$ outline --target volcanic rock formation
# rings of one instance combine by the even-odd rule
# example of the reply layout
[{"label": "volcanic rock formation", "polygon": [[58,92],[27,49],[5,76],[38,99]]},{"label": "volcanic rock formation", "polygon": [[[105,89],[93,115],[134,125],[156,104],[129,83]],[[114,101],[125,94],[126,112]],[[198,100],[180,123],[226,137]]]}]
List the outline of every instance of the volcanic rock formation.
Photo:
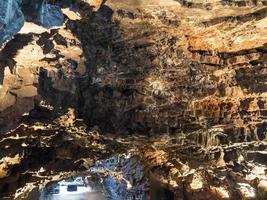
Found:
[{"label": "volcanic rock formation", "polygon": [[142,199],[146,195],[153,199],[193,199],[267,199],[267,189],[266,165],[267,87],[265,79],[267,75],[267,5],[265,1],[219,1],[127,0],[111,0],[102,5],[102,1],[88,1],[76,3],[71,9],[63,8],[64,22],[62,26],[49,30],[32,23],[26,23],[20,33],[7,43],[1,51],[0,125],[2,134],[0,136],[0,194],[7,198],[28,199],[40,188],[51,182],[82,173],[88,175],[97,174],[112,195],[113,199]]}]

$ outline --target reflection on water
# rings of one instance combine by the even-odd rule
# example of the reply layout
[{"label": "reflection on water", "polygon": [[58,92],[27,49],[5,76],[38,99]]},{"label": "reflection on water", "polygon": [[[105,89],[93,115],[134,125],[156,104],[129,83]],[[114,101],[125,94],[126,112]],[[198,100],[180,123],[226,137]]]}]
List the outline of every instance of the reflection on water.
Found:
[{"label": "reflection on water", "polygon": [[41,194],[39,200],[107,200],[109,199],[100,185],[97,184],[90,181],[89,177],[74,177],[72,178],[66,179],[61,181],[57,183],[53,183],[48,186],[41,191]]}]

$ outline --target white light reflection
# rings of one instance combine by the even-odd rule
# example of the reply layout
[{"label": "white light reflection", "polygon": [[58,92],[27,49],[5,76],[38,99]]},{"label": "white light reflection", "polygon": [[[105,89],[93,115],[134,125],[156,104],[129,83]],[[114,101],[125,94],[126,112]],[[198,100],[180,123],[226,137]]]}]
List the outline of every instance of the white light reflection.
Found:
[{"label": "white light reflection", "polygon": [[74,178],[76,179],[71,179],[63,180],[55,184],[48,187],[42,191],[39,200],[106,200],[106,198],[101,193],[96,191],[90,186],[88,184],[85,178],[79,177]]}]

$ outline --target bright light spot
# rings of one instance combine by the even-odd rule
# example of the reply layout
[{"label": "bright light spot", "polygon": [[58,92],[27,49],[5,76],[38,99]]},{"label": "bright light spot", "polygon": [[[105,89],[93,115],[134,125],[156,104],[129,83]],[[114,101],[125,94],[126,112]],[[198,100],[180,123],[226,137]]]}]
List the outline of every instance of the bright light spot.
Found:
[{"label": "bright light spot", "polygon": [[238,183],[238,187],[239,185],[238,189],[240,190],[241,194],[244,198],[254,198],[256,196],[255,191],[255,189],[253,187],[246,183]]},{"label": "bright light spot", "polygon": [[246,180],[254,180],[256,178],[263,178],[263,180],[266,176],[265,172],[266,168],[266,166],[257,164],[256,167],[255,165],[251,171],[251,173],[246,176]]},{"label": "bright light spot", "polygon": [[68,186],[64,186],[60,185],[59,188],[59,193],[57,194],[53,194],[53,196],[61,196],[73,194],[71,195],[77,195],[81,194],[88,193],[92,192],[92,188],[91,187],[79,186],[77,187],[77,191],[71,191],[71,192],[67,190]]},{"label": "bright light spot", "polygon": [[81,16],[79,12],[77,11],[72,10],[69,8],[63,8],[62,11],[70,20],[80,20],[81,18]]},{"label": "bright light spot", "polygon": [[23,116],[29,116],[29,113],[23,113],[22,117]]},{"label": "bright light spot", "polygon": [[190,185],[191,189],[196,190],[198,190],[202,188],[203,187],[203,183],[202,178],[200,175],[196,174],[194,174],[193,179]]},{"label": "bright light spot", "polygon": [[267,180],[261,180],[258,185],[258,188],[263,191],[267,191]]},{"label": "bright light spot", "polygon": [[211,190],[221,199],[229,199],[230,197],[229,192],[223,187],[215,187],[211,186]]}]

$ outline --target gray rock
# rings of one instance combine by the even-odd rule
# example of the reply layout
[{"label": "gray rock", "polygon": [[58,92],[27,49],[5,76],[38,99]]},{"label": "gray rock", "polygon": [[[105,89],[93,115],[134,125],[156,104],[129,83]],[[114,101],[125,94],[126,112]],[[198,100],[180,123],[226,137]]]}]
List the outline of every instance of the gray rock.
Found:
[{"label": "gray rock", "polygon": [[24,23],[24,16],[22,12],[20,7],[21,5],[21,0],[4,0],[0,1],[0,44],[8,40],[18,32],[22,27]]},{"label": "gray rock", "polygon": [[62,25],[64,21],[64,17],[62,12],[59,6],[49,4],[45,1],[42,1],[42,3],[39,9],[38,14],[37,22],[41,24],[42,26],[46,28],[50,28],[56,26],[60,26]]},{"label": "gray rock", "polygon": [[45,0],[32,1],[30,0],[2,0],[0,3],[0,44],[2,44],[10,39],[17,33],[18,33],[24,24],[25,19],[32,21],[41,25],[46,28],[50,28],[56,26],[61,26],[64,21],[64,17],[62,12],[59,6],[50,4]]}]

